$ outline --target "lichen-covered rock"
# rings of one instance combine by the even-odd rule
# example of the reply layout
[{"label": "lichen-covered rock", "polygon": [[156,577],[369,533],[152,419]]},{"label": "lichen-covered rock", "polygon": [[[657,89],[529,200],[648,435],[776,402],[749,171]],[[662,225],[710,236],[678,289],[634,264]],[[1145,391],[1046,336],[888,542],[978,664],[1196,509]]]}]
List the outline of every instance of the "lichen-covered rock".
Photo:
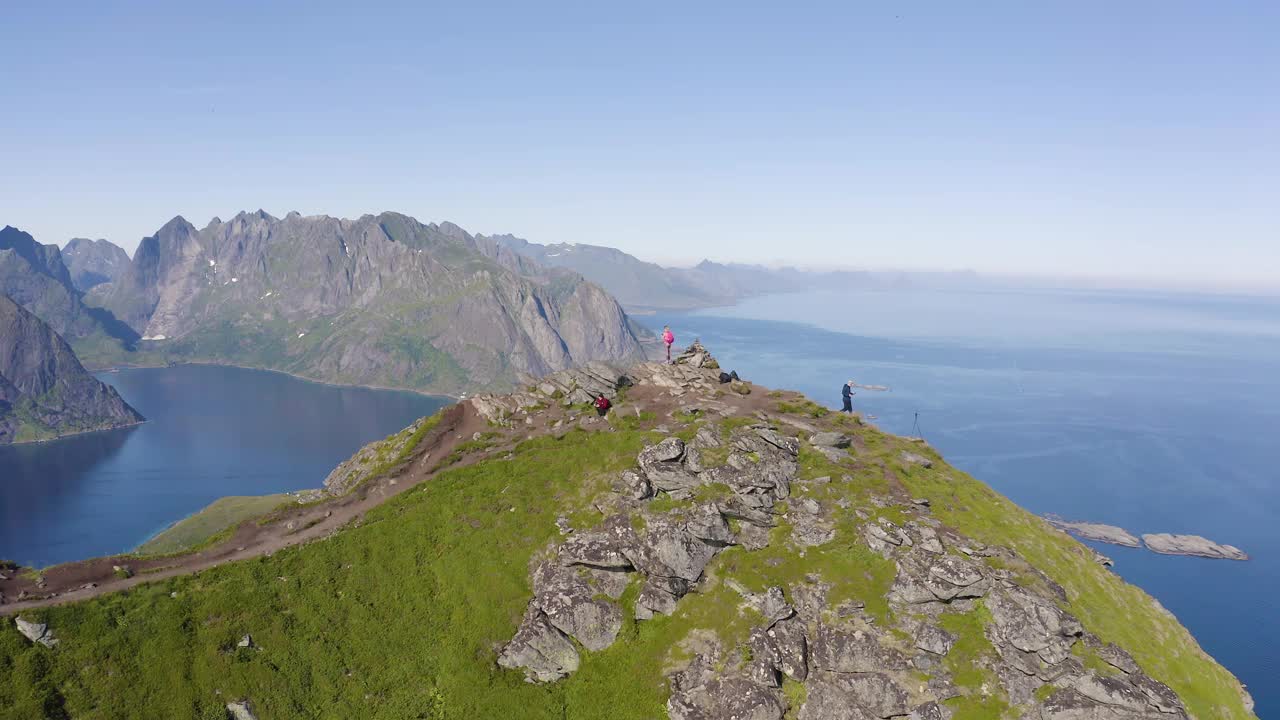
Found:
[{"label": "lichen-covered rock", "polygon": [[917,648],[936,655],[944,655],[948,653],[957,641],[957,637],[933,625],[923,625],[915,634],[915,644]]},{"label": "lichen-covered rock", "polygon": [[866,673],[908,669],[909,665],[907,658],[900,652],[881,643],[878,635],[866,630],[842,631],[828,625],[819,625],[811,647],[811,662],[815,668],[838,673]]},{"label": "lichen-covered rock", "polygon": [[672,677],[672,693],[667,705],[668,717],[675,720],[781,720],[785,709],[780,693],[774,689],[737,676],[720,677],[708,669],[709,661],[701,657],[695,660],[693,667]]},{"label": "lichen-covered rock", "polygon": [[531,603],[514,638],[502,649],[497,661],[499,666],[509,669],[523,669],[528,682],[551,682],[567,676],[578,669],[580,660],[577,650],[567,636],[550,623],[544,613]]},{"label": "lichen-covered rock", "polygon": [[679,522],[667,517],[659,517],[649,521],[642,535],[632,550],[628,551],[628,557],[636,568],[648,576],[676,577],[692,582],[699,580],[706,565],[719,549],[698,538]]},{"label": "lichen-covered rock", "polygon": [[676,577],[666,577],[652,576],[647,578],[636,600],[634,612],[636,619],[649,619],[656,615],[661,614],[669,615],[675,611],[679,599],[689,592],[689,585],[687,581]]},{"label": "lichen-covered rock", "polygon": [[[618,586],[606,576],[622,574],[602,570],[568,567],[546,560],[536,568],[533,575],[534,595],[533,603],[542,611],[551,625],[581,643],[586,649],[596,651],[606,649],[615,641],[623,620],[621,606],[599,596],[613,594]],[[592,582],[597,574],[604,576],[599,582]]]},{"label": "lichen-covered rock", "polygon": [[634,531],[627,525],[616,522],[602,529],[574,533],[559,550],[561,562],[605,569],[627,570],[633,567],[629,554],[633,552],[637,541]]},{"label": "lichen-covered rock", "polygon": [[655,490],[666,492],[675,496],[687,496],[691,490],[700,484],[699,478],[683,462],[686,450],[684,442],[677,437],[669,437],[657,444],[643,449],[636,459],[641,473]]},{"label": "lichen-covered rock", "polygon": [[798,681],[804,681],[808,675],[808,645],[804,623],[797,617],[792,617],[753,629],[748,644],[751,651],[751,659],[747,674],[755,681],[773,687],[780,687],[782,675]]},{"label": "lichen-covered rock", "polygon": [[799,720],[870,720],[907,715],[910,711],[909,694],[890,677],[880,673],[864,673],[848,674],[824,672],[809,678],[807,700],[797,716]]}]

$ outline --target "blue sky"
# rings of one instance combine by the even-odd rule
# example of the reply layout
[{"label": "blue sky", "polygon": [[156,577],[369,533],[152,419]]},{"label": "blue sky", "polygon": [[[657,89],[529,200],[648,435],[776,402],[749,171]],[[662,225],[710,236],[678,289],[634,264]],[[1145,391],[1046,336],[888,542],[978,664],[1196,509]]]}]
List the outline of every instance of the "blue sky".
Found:
[{"label": "blue sky", "polygon": [[662,262],[713,258],[815,265],[1100,276],[1130,280],[1254,288],[1280,286],[1280,10],[1276,3],[1077,2],[1054,3],[648,3],[605,9],[596,4],[378,3],[112,3],[6,4],[0,60],[0,220],[59,244],[74,236],[106,237],[129,249],[177,213],[199,225],[242,209],[350,216],[391,209],[488,233],[511,232],[535,241],[605,243]]}]

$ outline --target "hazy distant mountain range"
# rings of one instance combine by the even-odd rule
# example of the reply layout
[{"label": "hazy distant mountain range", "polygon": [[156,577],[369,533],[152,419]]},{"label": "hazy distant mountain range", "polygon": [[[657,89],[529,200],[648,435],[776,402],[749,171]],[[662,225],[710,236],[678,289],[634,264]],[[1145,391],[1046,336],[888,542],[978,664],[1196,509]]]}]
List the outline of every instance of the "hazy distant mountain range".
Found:
[{"label": "hazy distant mountain range", "polygon": [[96,379],[84,369],[67,343],[47,324],[5,295],[0,295],[0,444],[48,439],[76,433],[134,424],[142,421],[142,416],[120,398],[114,389]]},{"label": "hazy distant mountain range", "polygon": [[953,285],[973,282],[978,276],[971,272],[908,273],[904,272],[843,270],[815,271],[786,267],[774,268],[757,265],[704,261],[691,268],[667,267],[641,260],[617,249],[602,246],[566,243],[545,245],[530,242],[511,235],[496,235],[487,239],[544,265],[569,269],[602,286],[614,295],[627,309],[635,311],[680,310],[728,305],[748,297],[774,293],[831,288],[898,288],[907,285]]}]

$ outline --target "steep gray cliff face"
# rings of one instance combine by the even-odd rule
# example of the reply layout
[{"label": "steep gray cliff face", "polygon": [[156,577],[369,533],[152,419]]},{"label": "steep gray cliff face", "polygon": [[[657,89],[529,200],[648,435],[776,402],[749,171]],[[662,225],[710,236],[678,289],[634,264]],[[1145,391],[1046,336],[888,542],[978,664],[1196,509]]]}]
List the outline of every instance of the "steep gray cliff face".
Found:
[{"label": "steep gray cliff face", "polygon": [[48,324],[68,341],[95,354],[110,348],[118,350],[132,342],[132,333],[102,311],[85,305],[80,291],[74,286],[71,275],[58,248],[53,245],[44,245],[34,240],[33,236],[7,225],[0,233],[0,291]]},{"label": "steep gray cliff face", "polygon": [[329,381],[404,387],[451,392],[481,386],[510,386],[520,373],[542,374],[590,360],[622,360],[641,356],[637,330],[611,296],[573,273],[551,271],[513,253],[501,256],[454,224],[425,224],[392,212],[350,220],[291,213],[282,220],[261,211],[213,221],[200,231],[179,216],[142,242],[129,268],[95,299],[144,337],[144,350],[173,359],[217,360],[264,366]]},{"label": "steep gray cliff face", "polygon": [[114,281],[130,264],[130,258],[122,248],[104,239],[94,240],[82,238],[74,238],[62,249],[62,259],[70,274],[74,287],[84,293],[95,287]]},{"label": "steep gray cliff face", "polygon": [[143,418],[112,389],[86,372],[67,343],[47,324],[4,295],[0,295],[0,444],[52,438],[87,431],[139,423]]}]

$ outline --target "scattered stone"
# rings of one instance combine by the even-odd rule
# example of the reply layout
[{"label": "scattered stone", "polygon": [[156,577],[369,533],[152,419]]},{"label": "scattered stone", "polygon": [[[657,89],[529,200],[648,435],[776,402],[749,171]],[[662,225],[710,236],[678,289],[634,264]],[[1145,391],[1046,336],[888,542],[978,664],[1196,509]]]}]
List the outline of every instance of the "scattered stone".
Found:
[{"label": "scattered stone", "polygon": [[824,447],[844,449],[850,447],[852,440],[849,436],[841,433],[833,432],[820,432],[811,436],[809,440],[812,445]]},{"label": "scattered stone", "polygon": [[251,704],[248,699],[227,703],[225,707],[233,720],[257,720],[257,716],[253,713]]},{"label": "scattered stone", "polygon": [[1217,559],[1248,560],[1248,555],[1235,546],[1219,544],[1197,535],[1155,534],[1144,534],[1142,538],[1148,548],[1155,552],[1163,554],[1193,556]]},{"label": "scattered stone", "polygon": [[256,647],[252,638],[250,634],[245,634],[237,644],[237,648],[245,648],[252,649]]},{"label": "scattered stone", "polygon": [[45,623],[34,622],[26,620],[20,616],[15,617],[15,624],[19,632],[31,642],[40,644],[52,649],[59,641]]},{"label": "scattered stone", "polygon": [[919,454],[905,451],[903,451],[900,456],[901,460],[908,464],[917,465],[927,469],[932,468],[933,462],[929,459]]}]

